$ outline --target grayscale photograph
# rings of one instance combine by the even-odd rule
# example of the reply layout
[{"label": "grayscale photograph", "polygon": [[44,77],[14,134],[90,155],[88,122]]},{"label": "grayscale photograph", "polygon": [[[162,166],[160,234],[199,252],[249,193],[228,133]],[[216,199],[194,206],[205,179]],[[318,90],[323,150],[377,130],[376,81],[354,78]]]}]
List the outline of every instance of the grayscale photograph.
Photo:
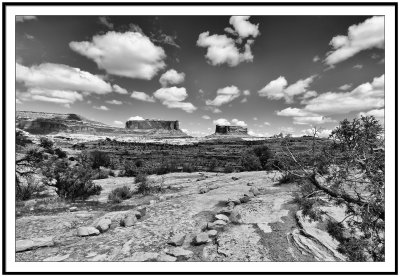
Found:
[{"label": "grayscale photograph", "polygon": [[352,15],[233,15],[227,15],[15,15],[15,119],[15,142],[8,141],[8,147],[15,148],[15,173],[9,178],[15,180],[15,219],[15,262],[126,262],[155,262],[159,264],[177,262],[312,262],[316,266],[321,262],[386,262],[385,241],[385,64],[385,16],[380,14]]}]

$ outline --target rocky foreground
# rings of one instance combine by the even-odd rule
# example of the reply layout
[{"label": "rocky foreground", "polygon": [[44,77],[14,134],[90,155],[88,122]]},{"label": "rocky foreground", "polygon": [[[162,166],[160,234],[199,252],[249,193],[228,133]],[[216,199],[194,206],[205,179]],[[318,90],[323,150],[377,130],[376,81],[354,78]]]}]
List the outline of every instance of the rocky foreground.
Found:
[{"label": "rocky foreground", "polygon": [[[192,261],[344,261],[345,257],[336,251],[338,242],[328,235],[323,223],[313,223],[304,218],[293,200],[296,185],[277,185],[275,180],[278,174],[262,172],[247,172],[226,174],[196,172],[198,173],[174,173],[162,176],[150,176],[151,181],[162,185],[165,192],[145,197],[138,195],[120,204],[107,204],[107,195],[113,188],[125,185],[135,188],[134,178],[120,177],[94,181],[104,187],[101,195],[90,201],[50,207],[35,201],[28,201],[18,215],[16,222],[16,261],[157,261],[161,262]],[[341,220],[345,217],[342,211],[331,207],[326,207],[326,218]]]}]

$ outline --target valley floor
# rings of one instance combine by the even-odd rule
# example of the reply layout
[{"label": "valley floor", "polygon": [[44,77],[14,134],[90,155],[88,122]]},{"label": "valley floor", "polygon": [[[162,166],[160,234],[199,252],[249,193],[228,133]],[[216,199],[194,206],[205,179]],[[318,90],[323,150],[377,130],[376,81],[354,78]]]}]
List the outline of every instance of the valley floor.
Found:
[{"label": "valley floor", "polygon": [[[138,195],[119,204],[106,204],[108,194],[113,188],[125,185],[135,188],[134,178],[122,177],[111,178],[94,181],[103,187],[102,194],[86,202],[76,203],[76,211],[69,206],[46,210],[44,206],[26,209],[19,214],[16,220],[17,261],[216,261],[341,261],[346,259],[336,251],[337,242],[330,237],[320,225],[312,223],[303,218],[293,200],[293,195],[296,189],[295,185],[276,185],[277,174],[262,171],[225,174],[204,172],[188,173],[173,173],[161,176],[149,176],[150,180],[162,184],[166,191],[160,194],[142,197]],[[77,231],[79,227],[97,226],[103,221],[112,223],[104,232],[90,236],[78,236]],[[138,219],[129,227],[120,226],[120,220],[132,213],[138,214]],[[233,201],[236,205],[226,204]]]}]

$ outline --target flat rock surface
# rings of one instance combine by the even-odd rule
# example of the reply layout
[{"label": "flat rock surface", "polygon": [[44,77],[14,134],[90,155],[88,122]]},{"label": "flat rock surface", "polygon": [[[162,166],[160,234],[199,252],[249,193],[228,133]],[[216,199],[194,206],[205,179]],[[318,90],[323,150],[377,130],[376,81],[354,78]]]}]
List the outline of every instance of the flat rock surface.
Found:
[{"label": "flat rock surface", "polygon": [[[108,193],[114,188],[125,185],[135,187],[134,178],[120,177],[101,180],[95,180],[105,189],[96,198],[98,205],[89,208],[79,204],[79,212],[56,211],[52,214],[37,215],[30,213],[17,218],[16,223],[16,240],[22,240],[52,236],[54,244],[48,247],[42,247],[16,253],[17,261],[83,261],[243,261],[318,261],[325,255],[302,251],[293,240],[288,239],[289,235],[300,228],[296,221],[297,206],[291,203],[296,187],[291,185],[274,186],[276,174],[261,171],[224,174],[203,172],[185,173],[173,173],[161,176],[149,176],[150,180],[170,188],[167,192],[144,197],[136,195],[120,204],[111,207],[106,205]],[[260,194],[251,198],[251,201],[237,205],[233,208],[238,216],[238,222],[229,222],[214,236],[210,236],[210,241],[205,244],[195,245],[193,241],[197,235],[204,231],[204,225],[217,221],[215,217],[225,208],[228,199],[239,199],[249,192],[248,182],[259,190]],[[112,223],[106,231],[95,236],[79,237],[75,231],[80,227],[94,226],[104,218],[109,218]],[[128,214],[141,208],[146,208],[146,213],[131,226],[126,227],[116,224]],[[185,238],[179,248],[170,245],[171,238],[177,234],[184,234]],[[198,194],[201,187],[213,187],[208,193]],[[336,246],[329,241],[329,247]],[[151,204],[149,200],[158,200]],[[320,238],[327,238],[320,234]]]}]

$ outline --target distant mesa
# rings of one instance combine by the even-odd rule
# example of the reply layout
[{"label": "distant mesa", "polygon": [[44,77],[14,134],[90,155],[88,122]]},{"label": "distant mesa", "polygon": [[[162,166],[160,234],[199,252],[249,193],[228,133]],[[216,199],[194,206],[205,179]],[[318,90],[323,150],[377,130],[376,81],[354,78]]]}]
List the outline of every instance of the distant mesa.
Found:
[{"label": "distant mesa", "polygon": [[249,137],[248,130],[247,128],[241,126],[221,125],[216,125],[215,133],[207,137],[230,137],[228,138],[237,137]]},{"label": "distant mesa", "polygon": [[128,120],[125,125],[126,129],[145,129],[143,130],[152,129],[175,130],[180,130],[179,127],[179,121],[175,120],[176,121],[158,120],[147,119],[143,120]]}]

